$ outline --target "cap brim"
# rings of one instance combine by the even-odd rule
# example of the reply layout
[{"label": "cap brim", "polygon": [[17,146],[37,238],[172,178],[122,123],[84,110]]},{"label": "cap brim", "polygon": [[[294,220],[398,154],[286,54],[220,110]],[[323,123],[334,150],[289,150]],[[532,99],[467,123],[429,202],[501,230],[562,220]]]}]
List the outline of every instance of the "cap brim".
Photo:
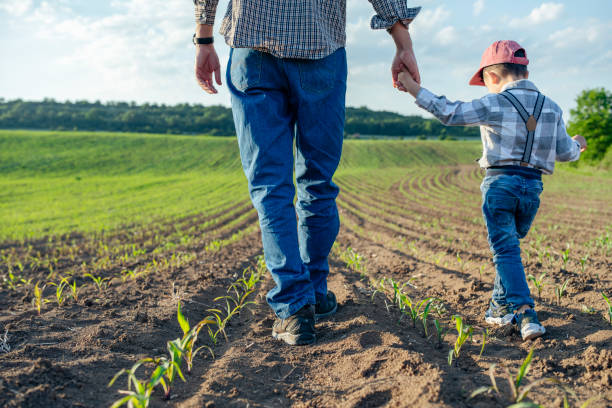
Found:
[{"label": "cap brim", "polygon": [[483,68],[480,68],[473,76],[469,82],[469,85],[482,86],[486,86],[483,80],[482,76],[481,72],[482,73]]}]

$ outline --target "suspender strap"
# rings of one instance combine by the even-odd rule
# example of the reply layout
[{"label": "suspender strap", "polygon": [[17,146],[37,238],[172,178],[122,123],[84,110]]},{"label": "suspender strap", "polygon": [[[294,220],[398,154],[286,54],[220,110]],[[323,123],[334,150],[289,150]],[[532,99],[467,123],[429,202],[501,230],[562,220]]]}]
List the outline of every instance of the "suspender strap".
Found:
[{"label": "suspender strap", "polygon": [[507,90],[500,94],[507,99],[515,108],[525,123],[527,131],[527,138],[523,155],[521,162],[521,166],[527,166],[531,156],[534,140],[535,132],[537,125],[537,121],[541,114],[545,98],[539,91],[536,101],[533,114],[529,115],[527,111],[517,98],[510,92]]}]

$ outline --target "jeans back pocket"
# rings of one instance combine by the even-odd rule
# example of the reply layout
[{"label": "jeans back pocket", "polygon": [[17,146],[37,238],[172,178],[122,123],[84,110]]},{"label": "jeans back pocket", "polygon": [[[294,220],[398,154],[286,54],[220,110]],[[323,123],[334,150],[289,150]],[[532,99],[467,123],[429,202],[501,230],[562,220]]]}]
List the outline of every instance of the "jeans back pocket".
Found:
[{"label": "jeans back pocket", "polygon": [[232,84],[238,91],[243,92],[259,84],[261,80],[262,62],[262,52],[248,48],[232,48],[230,56],[230,79]]}]

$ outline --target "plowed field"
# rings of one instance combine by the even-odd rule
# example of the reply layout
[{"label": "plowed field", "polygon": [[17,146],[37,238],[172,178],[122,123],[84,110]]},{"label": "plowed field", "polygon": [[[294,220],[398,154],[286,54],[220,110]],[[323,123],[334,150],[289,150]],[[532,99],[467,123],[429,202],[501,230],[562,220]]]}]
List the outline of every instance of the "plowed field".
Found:
[{"label": "plowed field", "polygon": [[[478,142],[346,142],[344,160],[337,174],[341,230],[331,255],[330,289],[336,293],[341,308],[333,318],[317,323],[317,344],[293,348],[270,337],[273,316],[263,297],[274,284],[265,272],[248,298],[251,303],[232,316],[215,343],[204,329],[196,342],[209,347],[198,352],[190,374],[182,364],[185,381],[175,378],[167,401],[160,385],[154,389],[150,407],[506,407],[516,401],[504,370],[514,376],[532,348],[534,357],[517,393],[534,384],[524,399],[548,407],[562,407],[564,396],[573,408],[592,398],[591,407],[612,407],[612,327],[602,293],[612,295],[612,184],[609,172],[564,167],[545,180],[542,204],[531,231],[521,244],[527,273],[542,278],[541,294],[530,280],[538,314],[548,333],[534,342],[523,342],[517,330],[488,327],[482,318],[492,291],[494,272],[480,209],[480,171],[473,162],[478,153]],[[225,307],[222,297],[245,270],[256,271],[262,251],[257,216],[251,206],[237,160],[235,141],[160,136],[157,142],[173,155],[169,157],[130,136],[79,135],[37,135],[35,143],[24,134],[0,134],[0,147],[29,156],[1,164],[0,243],[0,407],[99,407],[112,405],[127,387],[125,374],[111,388],[106,385],[119,370],[130,368],[138,359],[167,355],[167,342],[183,336],[177,317],[178,301],[191,324],[211,315],[209,309]],[[422,313],[415,322],[394,301],[393,281],[414,302],[433,298],[424,327]],[[450,366],[447,356],[458,338],[453,316],[458,314],[473,331]],[[490,371],[492,364],[498,390],[468,398],[478,388],[491,386]],[[150,375],[154,365],[146,364],[136,372],[139,379]],[[92,157],[87,149],[108,144],[104,154]],[[38,314],[35,284],[44,289]],[[57,294],[63,278],[77,293],[67,286]],[[139,153],[150,148],[152,157]],[[489,333],[483,350],[483,333]],[[438,337],[435,320],[443,333]]]}]

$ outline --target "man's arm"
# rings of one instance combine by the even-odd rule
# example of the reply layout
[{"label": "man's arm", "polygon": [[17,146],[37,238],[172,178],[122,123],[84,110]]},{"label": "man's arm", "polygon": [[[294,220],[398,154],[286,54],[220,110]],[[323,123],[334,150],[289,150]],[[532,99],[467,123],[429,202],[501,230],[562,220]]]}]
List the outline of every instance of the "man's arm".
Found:
[{"label": "man's arm", "polygon": [[[216,52],[213,44],[196,44],[195,71],[196,79],[201,88],[209,94],[214,94],[218,92],[213,84],[213,72],[217,84],[222,85],[219,59]],[[194,0],[196,27],[195,33],[197,38],[206,37],[213,37],[213,27],[218,0]]]},{"label": "man's arm", "polygon": [[407,7],[406,0],[369,0],[372,4],[377,14],[371,19],[371,29],[387,29],[393,38],[397,48],[396,54],[391,66],[393,85],[401,90],[404,90],[398,82],[398,74],[403,70],[407,70],[418,84],[421,80],[413,49],[410,35],[408,31],[408,26],[420,11],[420,7],[411,8]]}]

